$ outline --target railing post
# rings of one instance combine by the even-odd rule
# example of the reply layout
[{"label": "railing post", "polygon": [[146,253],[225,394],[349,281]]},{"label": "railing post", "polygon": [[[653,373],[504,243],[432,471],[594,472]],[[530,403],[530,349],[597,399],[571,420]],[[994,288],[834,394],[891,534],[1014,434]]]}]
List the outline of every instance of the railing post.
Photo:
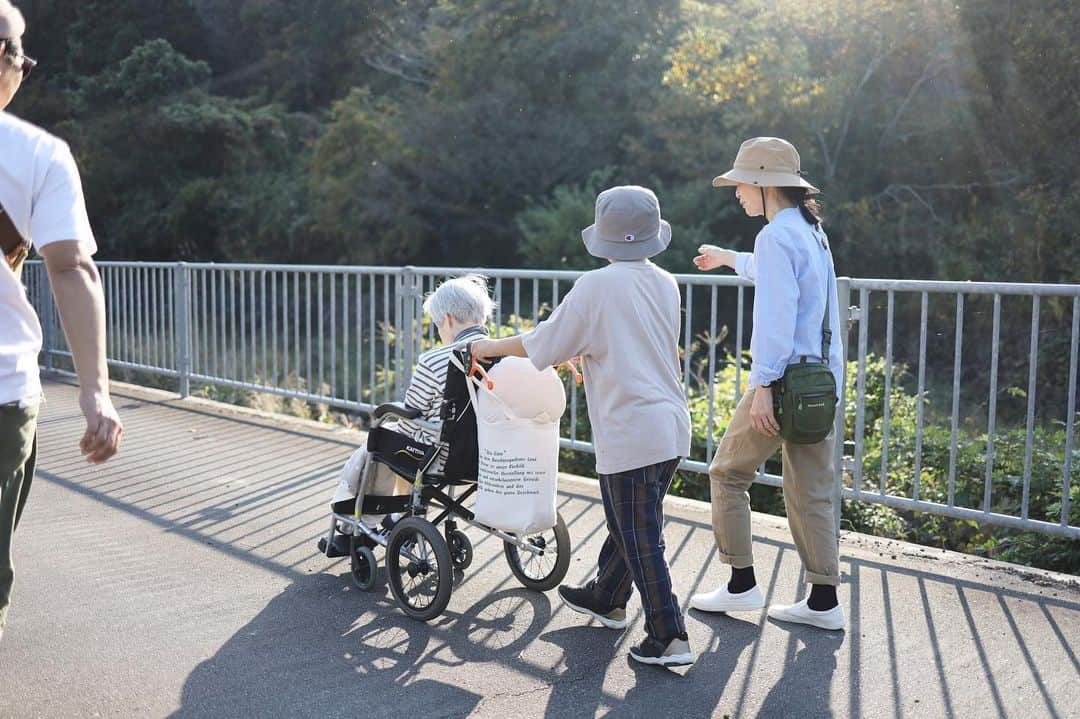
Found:
[{"label": "railing post", "polygon": [[173,340],[176,351],[176,361],[179,380],[179,393],[182,399],[190,396],[190,377],[192,369],[191,330],[190,315],[191,299],[190,272],[185,262],[175,264],[173,271],[172,297],[174,336]]},{"label": "railing post", "polygon": [[401,384],[403,376],[403,350],[405,326],[405,275],[410,270],[406,267],[402,272],[393,274],[393,292],[390,300],[393,305],[393,332],[388,334],[386,338],[393,337],[393,351],[391,357],[391,366],[387,370],[392,370],[393,384],[392,398],[400,397],[405,389]]},{"label": "railing post", "polygon": [[834,435],[834,463],[835,475],[834,504],[836,536],[839,542],[842,512],[846,407],[847,379],[846,365],[848,357],[849,338],[851,324],[850,315],[851,290],[849,277],[837,277],[837,292],[836,305],[839,309],[839,317],[842,325],[839,336],[833,339],[841,341],[843,363],[839,393],[838,411],[835,418]]},{"label": "railing post", "polygon": [[401,356],[402,366],[397,368],[403,381],[403,385],[400,389],[403,393],[410,381],[415,362],[416,312],[416,298],[419,294],[417,283],[418,277],[413,266],[405,266],[401,278],[401,295],[399,299],[402,312],[401,323],[398,328],[397,335],[402,343],[401,348],[402,352]]},{"label": "railing post", "polygon": [[49,275],[43,262],[39,267],[39,284],[43,305],[43,315],[40,319],[43,332],[43,345],[45,374],[51,374],[54,369],[53,351],[55,350],[56,324],[56,308]]}]

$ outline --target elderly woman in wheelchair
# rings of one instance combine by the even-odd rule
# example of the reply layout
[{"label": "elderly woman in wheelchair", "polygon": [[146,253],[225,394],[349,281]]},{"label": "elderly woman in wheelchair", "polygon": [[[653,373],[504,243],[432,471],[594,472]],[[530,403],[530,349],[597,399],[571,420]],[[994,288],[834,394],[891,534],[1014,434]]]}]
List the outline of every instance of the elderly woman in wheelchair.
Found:
[{"label": "elderly woman in wheelchair", "polygon": [[399,606],[409,616],[426,622],[440,615],[450,600],[454,570],[465,570],[473,560],[472,542],[459,527],[459,521],[504,540],[504,555],[514,575],[524,586],[543,592],[558,586],[567,572],[570,555],[569,535],[561,515],[552,529],[529,536],[518,536],[475,522],[472,511],[463,505],[477,490],[478,459],[476,417],[465,382],[472,366],[469,343],[487,336],[486,326],[494,306],[483,277],[471,275],[446,281],[424,301],[424,311],[437,326],[442,345],[421,354],[402,403],[382,404],[374,410],[366,447],[359,449],[346,465],[332,504],[330,528],[318,548],[329,557],[349,555],[353,582],[364,591],[374,587],[379,569],[373,549],[383,547],[389,586]]}]

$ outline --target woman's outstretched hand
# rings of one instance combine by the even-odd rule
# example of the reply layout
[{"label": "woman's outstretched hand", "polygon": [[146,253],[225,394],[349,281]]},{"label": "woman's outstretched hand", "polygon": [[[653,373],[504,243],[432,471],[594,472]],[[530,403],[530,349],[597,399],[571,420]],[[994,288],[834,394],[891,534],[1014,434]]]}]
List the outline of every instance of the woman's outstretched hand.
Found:
[{"label": "woman's outstretched hand", "polygon": [[724,266],[728,266],[734,268],[735,253],[710,244],[703,244],[698,249],[698,255],[692,261],[700,271],[710,271]]}]

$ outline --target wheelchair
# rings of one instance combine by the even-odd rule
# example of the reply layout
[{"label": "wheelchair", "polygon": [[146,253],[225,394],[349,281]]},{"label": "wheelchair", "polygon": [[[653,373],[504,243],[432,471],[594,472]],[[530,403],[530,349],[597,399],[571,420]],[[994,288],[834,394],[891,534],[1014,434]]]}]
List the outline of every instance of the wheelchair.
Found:
[{"label": "wheelchair", "polygon": [[[557,514],[554,528],[524,537],[478,523],[464,503],[477,492],[478,460],[476,417],[466,386],[466,369],[474,366],[467,346],[452,350],[439,422],[421,421],[419,411],[397,403],[382,404],[374,410],[368,438],[368,457],[357,498],[336,503],[332,508],[330,531],[325,540],[328,549],[336,532],[349,536],[350,573],[355,586],[366,592],[376,585],[379,568],[374,549],[382,547],[388,583],[397,604],[408,617],[427,622],[439,616],[448,606],[454,583],[454,571],[465,571],[473,561],[473,544],[460,525],[467,525],[502,540],[504,557],[513,575],[525,587],[542,593],[560,585],[568,570],[571,552],[569,532],[562,516]],[[411,484],[408,494],[381,497],[364,492],[377,464],[385,466]],[[441,446],[427,445],[383,426],[388,421],[405,418],[437,435],[449,448],[441,471],[434,470]],[[361,514],[403,514],[388,533],[368,527],[361,519]]]}]

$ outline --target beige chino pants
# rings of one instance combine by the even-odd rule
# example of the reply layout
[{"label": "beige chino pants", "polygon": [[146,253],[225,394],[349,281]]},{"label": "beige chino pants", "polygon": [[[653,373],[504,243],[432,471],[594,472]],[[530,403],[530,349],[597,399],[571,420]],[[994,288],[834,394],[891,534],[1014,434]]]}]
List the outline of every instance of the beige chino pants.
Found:
[{"label": "beige chino pants", "polygon": [[834,432],[818,444],[802,445],[784,442],[781,438],[763,435],[753,428],[750,421],[750,411],[754,392],[751,388],[741,399],[710,465],[712,524],[720,559],[736,568],[753,566],[750,504],[748,491],[760,465],[781,446],[783,467],[783,493],[789,525],[796,547],[806,571],[806,581],[816,584],[839,585],[839,567],[835,515]]}]

